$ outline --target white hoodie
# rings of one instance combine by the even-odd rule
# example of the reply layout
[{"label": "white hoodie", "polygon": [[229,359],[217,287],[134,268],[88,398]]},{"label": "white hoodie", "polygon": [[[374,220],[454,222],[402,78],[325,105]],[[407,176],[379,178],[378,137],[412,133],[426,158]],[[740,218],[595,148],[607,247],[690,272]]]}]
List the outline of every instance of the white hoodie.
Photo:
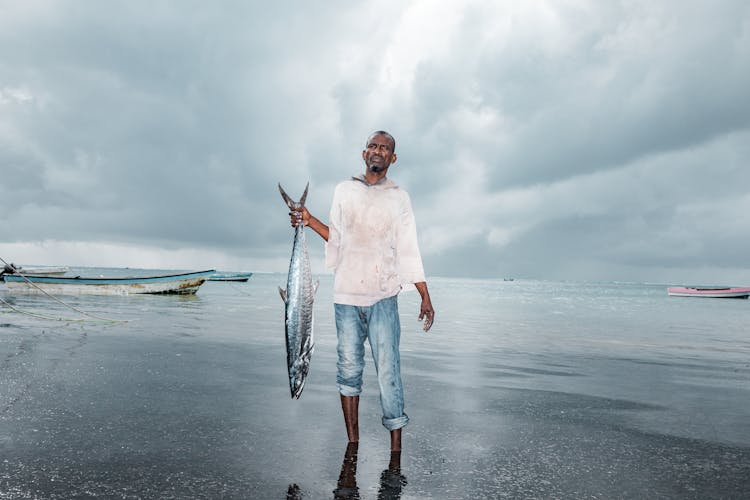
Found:
[{"label": "white hoodie", "polygon": [[361,175],[342,182],[336,186],[330,213],[329,236],[326,246],[326,265],[334,270],[334,303],[361,306],[370,306],[382,299],[398,294],[401,289],[413,287],[413,283],[425,281],[423,266],[418,246],[415,221],[408,193],[386,178],[371,186]]}]

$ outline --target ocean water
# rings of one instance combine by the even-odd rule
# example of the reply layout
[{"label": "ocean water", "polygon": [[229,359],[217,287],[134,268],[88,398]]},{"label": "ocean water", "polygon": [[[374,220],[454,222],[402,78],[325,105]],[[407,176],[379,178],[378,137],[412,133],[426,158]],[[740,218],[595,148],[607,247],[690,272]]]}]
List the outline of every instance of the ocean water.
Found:
[{"label": "ocean water", "polygon": [[[11,294],[0,284],[0,298],[27,315],[0,303],[0,498],[332,498],[336,495],[356,498],[747,498],[750,484],[750,300],[667,297],[665,285],[633,283],[591,283],[433,278],[429,283],[437,320],[429,334],[420,329],[417,292],[401,294],[402,368],[410,424],[404,429],[404,451],[396,467],[389,452],[387,432],[381,427],[375,371],[368,360],[360,410],[360,443],[356,460],[345,460],[346,440],[335,383],[335,340],[329,275],[321,275],[315,310],[316,348],[307,384],[300,400],[290,400],[286,373],[283,310],[277,287],[285,284],[284,274],[255,274],[248,283],[206,282],[194,296],[58,296],[64,304],[42,295]],[[132,275],[154,271],[91,268],[71,270],[80,275]],[[95,316],[127,321],[104,323],[80,312]]]}]

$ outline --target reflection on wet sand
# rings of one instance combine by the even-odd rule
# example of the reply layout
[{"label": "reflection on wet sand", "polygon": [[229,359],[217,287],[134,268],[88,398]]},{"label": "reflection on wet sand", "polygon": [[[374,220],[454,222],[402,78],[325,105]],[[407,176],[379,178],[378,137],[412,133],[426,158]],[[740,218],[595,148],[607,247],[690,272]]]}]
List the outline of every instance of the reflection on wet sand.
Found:
[{"label": "reflection on wet sand", "polygon": [[[360,498],[359,489],[357,485],[356,478],[358,450],[358,443],[349,443],[346,449],[336,489],[333,491],[335,500],[355,500]],[[401,452],[392,452],[390,458],[388,468],[381,473],[380,480],[380,484],[377,498],[380,500],[397,500],[401,498],[401,490],[407,483],[406,479],[401,473]]]},{"label": "reflection on wet sand", "polygon": [[299,487],[296,483],[290,485],[287,492],[287,500],[300,500],[302,499],[302,495]]},{"label": "reflection on wet sand", "polygon": [[388,468],[381,473],[380,482],[380,486],[377,499],[381,500],[397,500],[401,498],[401,490],[407,483],[406,477],[401,474],[401,451],[397,452],[391,452],[390,460]]},{"label": "reflection on wet sand", "polygon": [[359,490],[356,483],[357,456],[358,450],[358,443],[348,443],[343,460],[339,477],[337,484],[337,488],[333,491],[334,495],[334,499],[360,499]]}]

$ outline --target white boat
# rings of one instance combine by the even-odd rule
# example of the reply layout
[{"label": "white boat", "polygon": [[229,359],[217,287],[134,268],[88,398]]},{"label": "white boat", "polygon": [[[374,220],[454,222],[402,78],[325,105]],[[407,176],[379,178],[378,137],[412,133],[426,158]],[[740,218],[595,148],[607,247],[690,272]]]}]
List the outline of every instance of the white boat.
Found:
[{"label": "white boat", "polygon": [[668,295],[672,296],[695,297],[720,298],[738,298],[747,299],[750,294],[750,287],[667,287]]},{"label": "white boat", "polygon": [[8,292],[63,294],[127,295],[132,294],[195,294],[198,289],[210,276],[214,274],[215,270],[153,276],[121,277],[83,277],[79,276],[71,277],[33,276],[14,274],[8,274],[4,276]]},{"label": "white boat", "polygon": [[13,266],[14,274],[31,275],[57,276],[61,276],[65,274],[70,270],[69,267],[61,266],[21,266],[17,267]]}]

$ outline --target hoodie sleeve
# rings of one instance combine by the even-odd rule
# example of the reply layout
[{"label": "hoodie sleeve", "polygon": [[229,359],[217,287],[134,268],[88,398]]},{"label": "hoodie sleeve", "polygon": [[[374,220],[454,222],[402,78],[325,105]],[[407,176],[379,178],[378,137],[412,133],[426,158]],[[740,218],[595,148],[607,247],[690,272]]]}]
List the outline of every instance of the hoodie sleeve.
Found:
[{"label": "hoodie sleeve", "polygon": [[329,236],[325,246],[325,262],[327,268],[335,270],[339,262],[339,252],[341,240],[341,224],[342,220],[341,209],[341,203],[340,186],[337,186],[334,193],[329,216]]},{"label": "hoodie sleeve", "polygon": [[416,223],[408,193],[404,192],[401,206],[400,223],[398,228],[397,243],[397,248],[398,268],[399,278],[404,289],[413,288],[413,284],[426,281],[423,266],[421,255],[419,249],[417,237]]}]

